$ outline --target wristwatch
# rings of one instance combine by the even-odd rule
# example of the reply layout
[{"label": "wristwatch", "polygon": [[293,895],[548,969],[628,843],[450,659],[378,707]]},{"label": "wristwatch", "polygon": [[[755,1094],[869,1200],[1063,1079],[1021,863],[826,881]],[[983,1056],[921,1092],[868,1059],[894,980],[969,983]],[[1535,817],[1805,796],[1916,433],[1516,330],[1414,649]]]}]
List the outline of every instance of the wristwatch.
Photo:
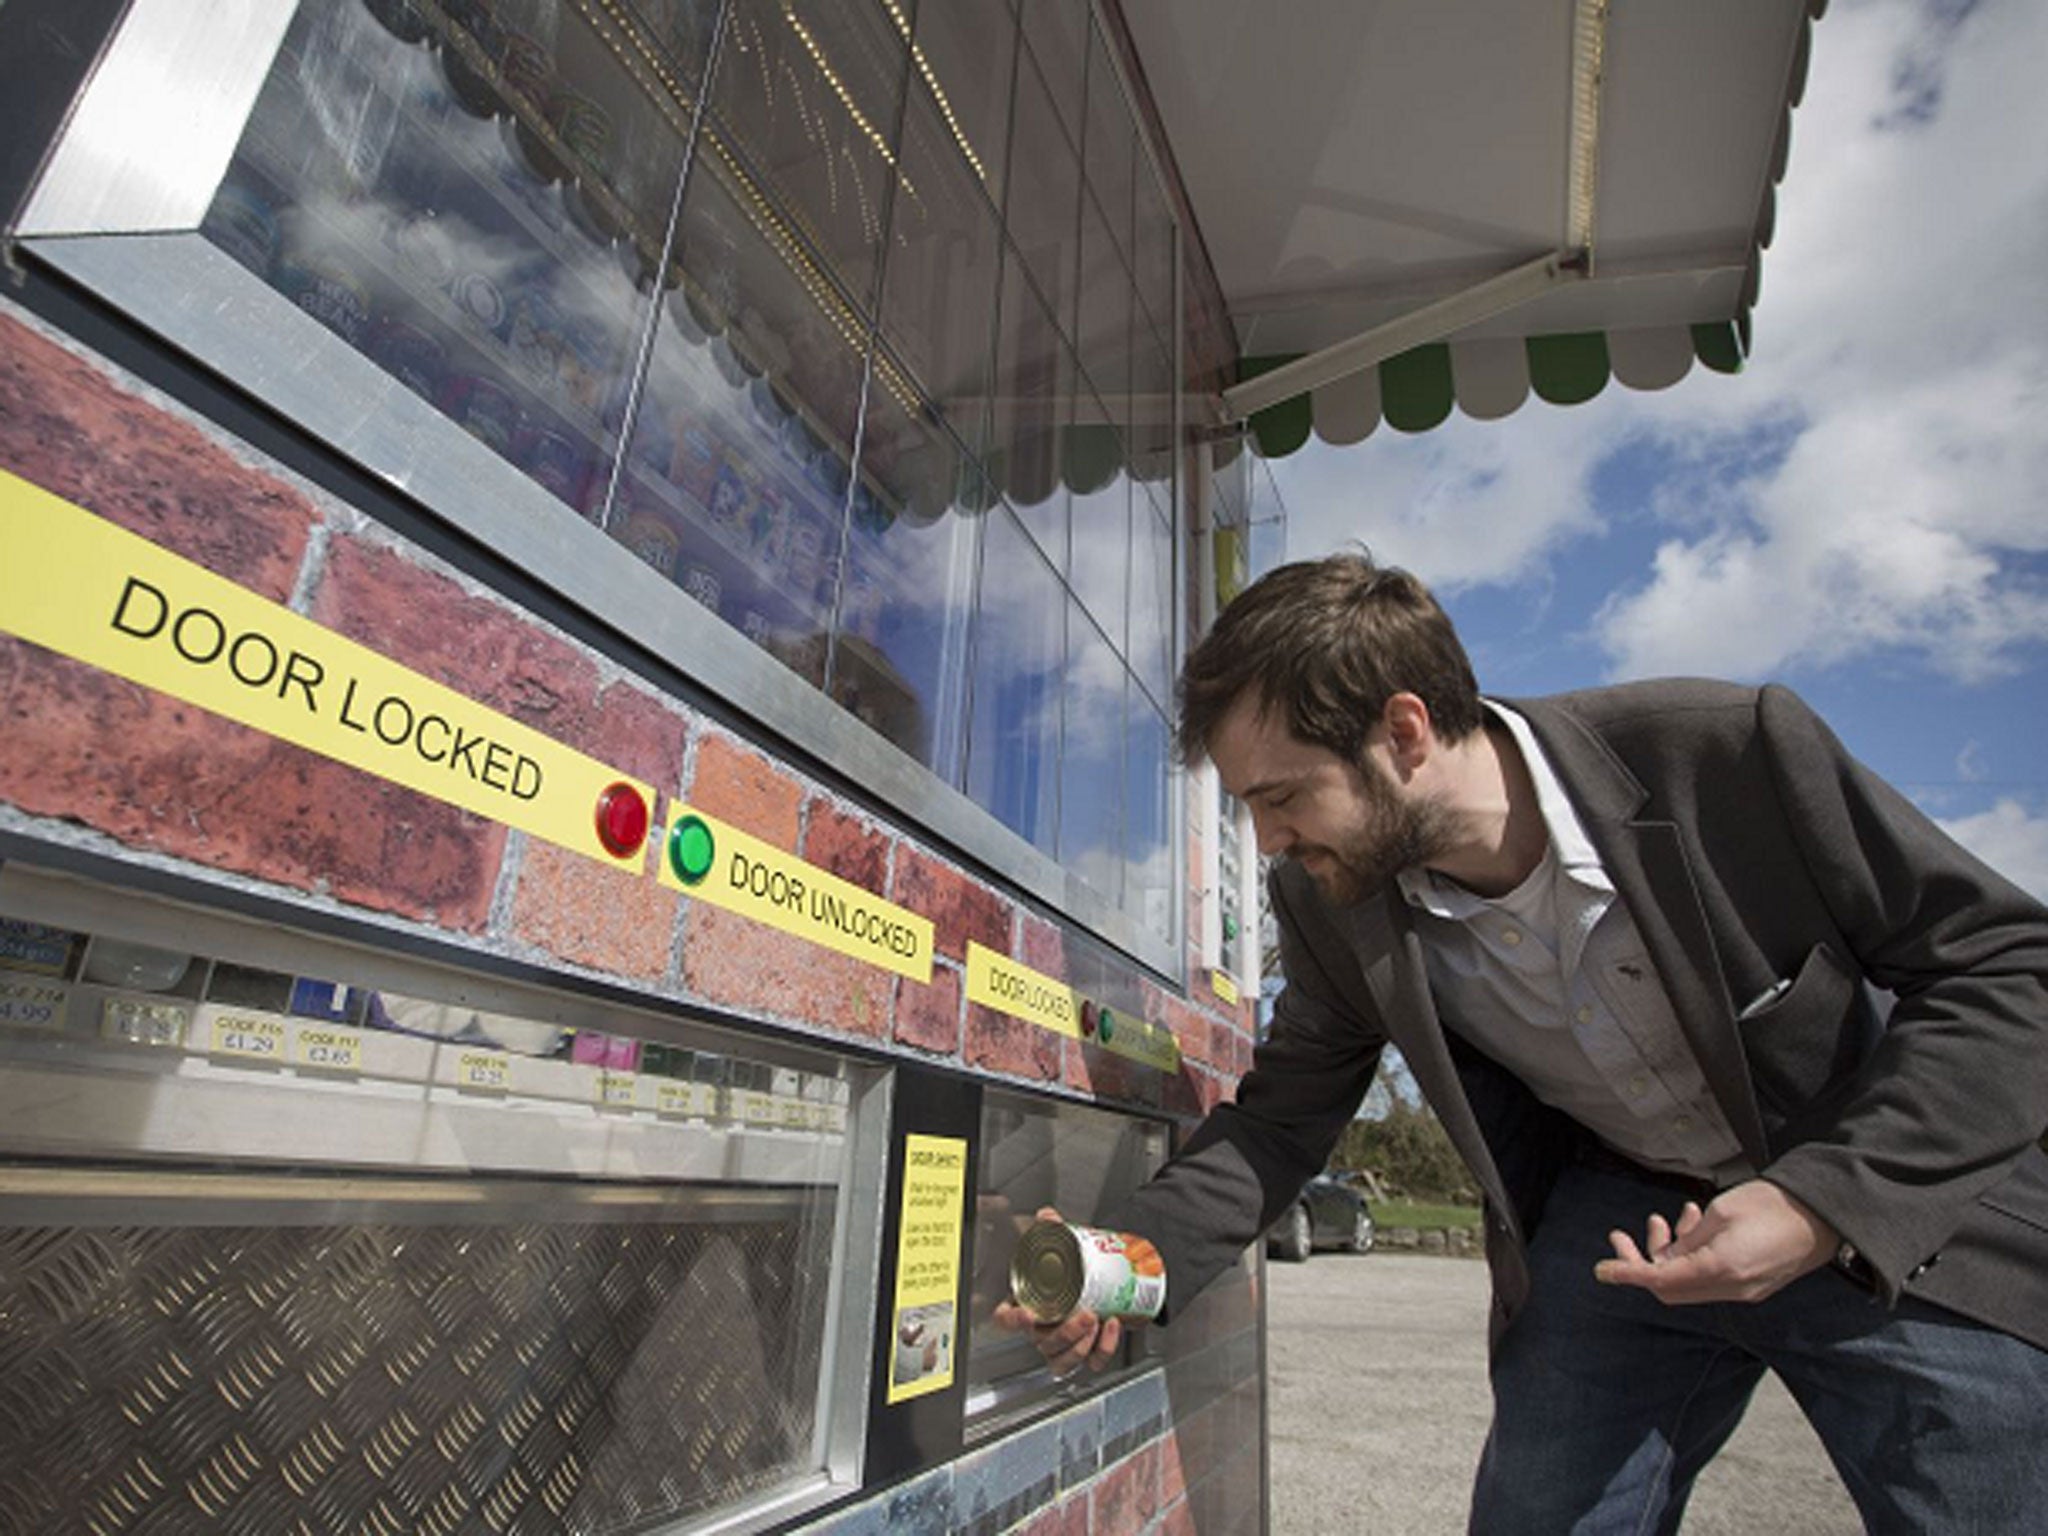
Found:
[{"label": "wristwatch", "polygon": [[1832,1261],[1834,1266],[1846,1276],[1865,1288],[1875,1292],[1877,1288],[1877,1278],[1869,1263],[1850,1241],[1844,1240],[1839,1244]]}]

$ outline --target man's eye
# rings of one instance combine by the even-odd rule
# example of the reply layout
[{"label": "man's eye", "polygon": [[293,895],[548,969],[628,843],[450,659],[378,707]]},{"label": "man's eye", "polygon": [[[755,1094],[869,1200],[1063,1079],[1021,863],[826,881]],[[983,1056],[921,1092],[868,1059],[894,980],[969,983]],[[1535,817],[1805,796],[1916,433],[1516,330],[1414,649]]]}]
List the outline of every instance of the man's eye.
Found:
[{"label": "man's eye", "polygon": [[1287,791],[1269,796],[1267,802],[1269,809],[1277,809],[1284,808],[1294,797],[1293,791]]}]

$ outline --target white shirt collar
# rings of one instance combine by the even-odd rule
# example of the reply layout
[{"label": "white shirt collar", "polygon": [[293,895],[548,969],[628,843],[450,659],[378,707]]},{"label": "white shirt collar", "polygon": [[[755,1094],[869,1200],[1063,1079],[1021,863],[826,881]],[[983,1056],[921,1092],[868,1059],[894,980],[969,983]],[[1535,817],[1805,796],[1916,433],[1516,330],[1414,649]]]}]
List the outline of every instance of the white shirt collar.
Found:
[{"label": "white shirt collar", "polygon": [[[1550,838],[1550,855],[1555,857],[1562,877],[1597,895],[1612,896],[1613,886],[1568,797],[1524,717],[1496,701],[1483,698],[1483,708],[1509,731],[1527,766]],[[1426,868],[1401,871],[1395,880],[1409,904],[1439,917],[1465,922],[1486,905],[1485,900],[1461,885]]]}]

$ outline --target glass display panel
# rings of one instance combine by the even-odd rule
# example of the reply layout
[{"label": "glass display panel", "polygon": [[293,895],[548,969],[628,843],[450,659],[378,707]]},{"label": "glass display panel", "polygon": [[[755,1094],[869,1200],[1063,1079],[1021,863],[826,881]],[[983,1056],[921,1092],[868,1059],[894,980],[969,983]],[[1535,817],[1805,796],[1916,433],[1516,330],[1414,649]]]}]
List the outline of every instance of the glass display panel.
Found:
[{"label": "glass display panel", "polygon": [[893,209],[882,319],[883,334],[942,419],[963,442],[980,452],[987,438],[997,287],[1003,250],[998,221],[968,144],[920,83],[907,102],[898,186]]},{"label": "glass display panel", "polygon": [[1043,303],[1062,333],[1071,336],[1079,275],[1079,202],[1082,180],[1080,160],[1038,67],[1027,58],[1017,68],[1011,155],[1005,209],[1006,230],[1038,288]]},{"label": "glass display panel", "polygon": [[1132,354],[1136,305],[1130,274],[1109,233],[1109,221],[1091,195],[1082,199],[1080,296],[1075,340],[1083,373],[1115,420],[1122,424],[1133,420],[1129,400],[1133,377]]},{"label": "glass display panel", "polygon": [[[329,439],[370,458],[449,446],[442,419],[467,433],[669,582],[665,599],[636,577],[608,623],[674,603],[689,619],[649,627],[668,662],[706,609],[819,691],[819,739],[807,738],[803,696],[767,689],[762,715],[819,751],[836,746],[839,706],[1046,851],[1090,860],[1084,882],[1112,901],[1127,879],[1099,855],[1133,834],[1102,806],[1127,794],[1086,731],[1064,765],[1058,680],[1105,648],[1155,705],[1171,687],[1171,545],[1150,522],[1151,505],[1176,506],[1172,216],[1152,174],[1105,34],[1085,0],[846,7],[796,0],[303,0],[201,228],[205,238],[320,327],[403,385],[374,394],[375,429]],[[518,561],[561,547],[552,526],[519,543],[527,501],[482,519],[444,481],[420,496]],[[560,589],[574,602],[614,569],[598,542],[572,532]],[[1074,661],[1066,655],[1069,601],[1085,612]],[[706,677],[749,676],[735,646]],[[988,826],[989,853],[1036,864]],[[1063,781],[1077,798],[1065,837],[1058,826]],[[407,459],[369,465],[404,480]]]},{"label": "glass display panel", "polygon": [[823,684],[850,486],[850,452],[858,423],[864,333],[834,289],[818,280],[808,252],[762,212],[757,190],[709,140],[685,193],[666,281],[671,285],[649,345],[645,379],[606,527],[632,552],[815,686]]},{"label": "glass display panel", "polygon": [[1171,358],[1174,350],[1172,338],[1178,322],[1175,303],[1175,226],[1165,194],[1142,157],[1135,176],[1134,255],[1133,264],[1135,283],[1154,346]]},{"label": "glass display panel", "polygon": [[1047,559],[1062,573],[1069,569],[1068,520],[1062,431],[1080,375],[1063,331],[1046,305],[1014,249],[1005,256],[993,393],[991,471],[1020,520]]},{"label": "glass display panel", "polygon": [[1170,790],[1172,775],[1170,732],[1165,713],[1135,695],[1129,708],[1125,766],[1125,834],[1126,888],[1124,905],[1151,933],[1170,938],[1173,928],[1174,867],[1170,839]]},{"label": "glass display panel", "polygon": [[1001,209],[1009,139],[1009,109],[1016,50],[1017,19],[1010,0],[949,0],[917,8],[913,67],[956,146],[993,206]]},{"label": "glass display panel", "polygon": [[[1028,1336],[1001,1330],[992,1320],[993,1307],[1009,1294],[1008,1266],[1017,1238],[1043,1206],[1057,1209],[1065,1220],[1085,1225],[1098,1221],[1156,1171],[1166,1157],[1166,1132],[1160,1124],[1082,1105],[1040,1099],[989,1089],[982,1114],[967,1369],[969,1430],[995,1428],[1005,1410],[1021,1410],[1055,1391],[1080,1389],[1104,1379],[1083,1371],[1063,1384],[1054,1382]],[[1121,1353],[1125,1364],[1150,1352],[1150,1330],[1133,1330]]]},{"label": "glass display panel", "polygon": [[861,473],[853,489],[847,561],[832,658],[831,694],[841,705],[951,784],[960,783],[965,739],[966,666],[972,574],[984,509],[994,498],[974,461],[940,425],[909,409],[880,367],[871,387],[863,439]]},{"label": "glass display panel", "polygon": [[1080,610],[1072,609],[1068,619],[1068,661],[1062,690],[1061,786],[1058,849],[1061,862],[1112,899],[1121,900],[1124,878],[1121,826],[1126,674],[1111,645]]},{"label": "glass display panel", "polygon": [[1172,528],[1152,486],[1144,486],[1134,498],[1129,659],[1139,681],[1153,703],[1164,706],[1171,700],[1174,670],[1174,565]]},{"label": "glass display panel", "polygon": [[967,771],[968,792],[1021,836],[1049,854],[1054,852],[1059,784],[1059,686],[1063,671],[1067,598],[1054,573],[1005,507],[991,513],[985,521],[980,600],[975,619],[971,719]]},{"label": "glass display panel", "polygon": [[723,49],[711,100],[717,135],[806,244],[820,253],[856,306],[871,308],[890,192],[909,53],[902,9],[877,5],[847,5],[828,0],[729,0]]},{"label": "glass display panel", "polygon": [[1082,155],[1088,186],[1103,214],[1112,240],[1127,266],[1135,266],[1132,222],[1137,151],[1134,122],[1126,103],[1101,26],[1090,18],[1086,86],[1086,127]]},{"label": "glass display panel", "polygon": [[1072,499],[1072,583],[1077,595],[1120,653],[1126,644],[1125,615],[1129,594],[1131,563],[1131,511],[1132,483],[1121,466],[1105,485],[1085,493],[1077,490]]},{"label": "glass display panel", "polygon": [[[1029,0],[1019,9],[1025,23],[1022,32],[1031,59],[1047,86],[1046,103],[1073,142],[1079,143],[1083,134],[1085,102],[1085,74],[1091,21],[1089,0]],[[1018,144],[1035,145],[1040,141],[1025,135],[1020,122]]]},{"label": "glass display panel", "polygon": [[64,1390],[16,1394],[0,1455],[0,1503],[28,1529],[56,1533],[162,1528],[263,1536],[286,1530],[637,1530],[758,1500],[822,1476],[841,1185],[849,1178],[852,1075],[823,1053],[769,1057],[742,1038],[592,1004],[567,1007],[450,977],[394,987],[307,943],[305,966],[277,969],[277,936],[261,940],[261,962],[164,946],[180,924],[159,916],[140,941],[118,926],[71,929],[0,917],[0,1353],[17,1385],[64,1381]]},{"label": "glass display panel", "polygon": [[393,0],[306,0],[293,22],[201,231],[227,253],[576,511],[598,516],[634,348],[653,310],[636,283],[660,248],[682,162],[688,117],[679,95],[701,73],[705,30],[688,6],[593,8],[547,3],[418,7]]}]

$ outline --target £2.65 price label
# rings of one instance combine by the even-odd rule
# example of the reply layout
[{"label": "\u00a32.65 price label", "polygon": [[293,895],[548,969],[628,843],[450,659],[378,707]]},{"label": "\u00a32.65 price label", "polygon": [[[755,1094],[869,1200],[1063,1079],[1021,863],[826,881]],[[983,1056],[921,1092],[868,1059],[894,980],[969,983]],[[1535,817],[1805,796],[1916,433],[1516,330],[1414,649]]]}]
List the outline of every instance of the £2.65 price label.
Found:
[{"label": "\u00a32.65 price label", "polygon": [[360,1072],[362,1064],[362,1037],[356,1030],[344,1028],[300,1026],[294,1040],[293,1058],[299,1066],[322,1071],[345,1073]]}]

